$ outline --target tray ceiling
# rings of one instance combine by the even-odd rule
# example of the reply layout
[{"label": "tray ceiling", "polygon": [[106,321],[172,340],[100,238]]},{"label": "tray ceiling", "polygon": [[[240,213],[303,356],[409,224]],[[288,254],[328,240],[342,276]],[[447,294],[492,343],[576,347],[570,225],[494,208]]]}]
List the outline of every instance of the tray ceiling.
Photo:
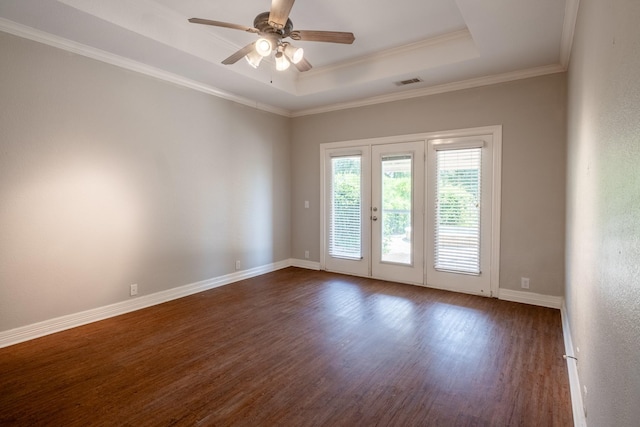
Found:
[{"label": "tray ceiling", "polygon": [[[305,56],[315,68],[302,74],[293,67],[286,71],[276,71],[273,62],[264,61],[258,69],[253,69],[244,60],[229,66],[220,64],[227,56],[256,39],[256,35],[236,30],[190,24],[186,19],[196,17],[252,26],[255,15],[270,9],[270,0],[247,0],[240,2],[212,0],[61,0],[44,2],[40,0],[3,0],[0,4],[0,29],[153,75],[247,104],[287,115],[299,115],[439,92],[561,71],[566,68],[577,8],[577,0],[428,0],[369,1],[297,0],[290,15],[295,29],[354,32],[356,39],[352,45],[297,41],[294,45],[305,48]],[[395,83],[414,78],[420,82],[404,86]]]}]

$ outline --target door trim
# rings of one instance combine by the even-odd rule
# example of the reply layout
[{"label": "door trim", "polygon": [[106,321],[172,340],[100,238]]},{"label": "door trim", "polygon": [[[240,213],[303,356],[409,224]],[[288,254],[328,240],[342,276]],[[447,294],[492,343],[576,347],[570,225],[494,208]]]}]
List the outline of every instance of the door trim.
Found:
[{"label": "door trim", "polygon": [[[502,125],[494,125],[481,127],[423,133],[384,137],[331,142],[319,144],[321,173],[324,175],[326,150],[356,146],[398,143],[420,140],[441,139],[465,137],[490,133],[493,137],[493,152],[492,211],[491,256],[491,265],[490,296],[498,298],[500,265],[501,182],[502,162]],[[326,246],[324,237],[326,233],[324,216],[325,208],[325,202],[324,198],[325,190],[324,177],[321,177],[320,218],[320,268],[326,271]]]}]

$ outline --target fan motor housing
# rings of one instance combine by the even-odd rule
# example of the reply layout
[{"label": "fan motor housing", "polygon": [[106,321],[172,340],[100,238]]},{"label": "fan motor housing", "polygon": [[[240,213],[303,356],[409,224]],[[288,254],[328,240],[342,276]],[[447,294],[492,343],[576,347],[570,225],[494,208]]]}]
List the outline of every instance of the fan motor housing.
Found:
[{"label": "fan motor housing", "polygon": [[288,37],[293,29],[293,25],[292,21],[288,18],[285,25],[282,29],[278,29],[269,24],[269,20],[270,12],[264,12],[256,16],[254,20],[254,28],[258,29],[260,33],[267,34],[273,34],[281,38]]}]

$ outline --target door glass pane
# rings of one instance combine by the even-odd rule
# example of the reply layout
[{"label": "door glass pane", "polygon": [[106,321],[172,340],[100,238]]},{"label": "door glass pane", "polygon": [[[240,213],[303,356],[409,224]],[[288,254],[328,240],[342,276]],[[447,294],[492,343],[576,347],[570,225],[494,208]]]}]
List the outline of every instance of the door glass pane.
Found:
[{"label": "door glass pane", "polygon": [[[388,262],[406,264],[412,264],[412,159],[412,155],[394,155],[382,157],[382,210],[379,215],[382,221],[381,258],[382,262]],[[377,212],[373,212],[374,217]]]},{"label": "door glass pane", "polygon": [[361,234],[361,211],[362,198],[361,191],[361,156],[349,156],[331,158],[331,193],[329,227],[329,255],[336,258],[357,259],[362,259]]},{"label": "door glass pane", "polygon": [[435,236],[435,270],[472,274],[480,274],[480,242],[481,152],[480,147],[470,149],[448,150],[438,151],[436,161],[437,176],[436,189]]}]

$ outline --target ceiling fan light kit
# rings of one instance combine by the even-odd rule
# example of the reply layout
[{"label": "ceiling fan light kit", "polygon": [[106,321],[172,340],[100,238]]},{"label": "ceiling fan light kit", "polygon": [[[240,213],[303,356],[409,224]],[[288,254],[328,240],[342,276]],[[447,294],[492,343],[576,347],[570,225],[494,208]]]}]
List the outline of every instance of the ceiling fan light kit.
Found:
[{"label": "ceiling fan light kit", "polygon": [[289,68],[290,64],[290,63],[285,56],[283,52],[280,51],[275,54],[276,68],[279,71],[283,71]]},{"label": "ceiling fan light kit", "polygon": [[251,50],[246,56],[245,54],[245,58],[250,65],[254,68],[258,68],[263,58],[263,56],[259,54],[256,50]]},{"label": "ceiling fan light kit", "polygon": [[263,57],[268,56],[275,52],[276,70],[287,70],[292,62],[300,72],[308,71],[313,67],[304,57],[304,52],[302,48],[298,48],[281,39],[289,37],[294,40],[352,44],[355,39],[354,33],[347,32],[304,30],[294,31],[292,22],[288,17],[295,0],[272,0],[270,11],[259,14],[254,21],[254,28],[236,24],[197,18],[191,18],[188,22],[240,30],[260,35],[258,40],[244,47],[221,62],[226,65],[234,64],[243,56],[254,69],[258,67]]},{"label": "ceiling fan light kit", "polygon": [[303,58],[304,54],[304,50],[301,48],[294,47],[294,46],[288,43],[284,43],[284,52],[288,59],[294,64],[298,64]]},{"label": "ceiling fan light kit", "polygon": [[295,47],[288,43],[276,38],[272,39],[264,37],[257,40],[255,44],[255,50],[250,51],[245,57],[249,63],[253,68],[257,68],[262,60],[257,60],[256,54],[262,58],[270,56],[273,51],[275,53],[276,70],[283,71],[289,68],[290,63],[298,64],[303,58],[304,53],[303,49]]},{"label": "ceiling fan light kit", "polygon": [[274,49],[273,45],[268,39],[264,38],[260,38],[256,43],[255,47],[256,47],[255,51],[261,55],[261,56],[265,57],[269,56]]}]

